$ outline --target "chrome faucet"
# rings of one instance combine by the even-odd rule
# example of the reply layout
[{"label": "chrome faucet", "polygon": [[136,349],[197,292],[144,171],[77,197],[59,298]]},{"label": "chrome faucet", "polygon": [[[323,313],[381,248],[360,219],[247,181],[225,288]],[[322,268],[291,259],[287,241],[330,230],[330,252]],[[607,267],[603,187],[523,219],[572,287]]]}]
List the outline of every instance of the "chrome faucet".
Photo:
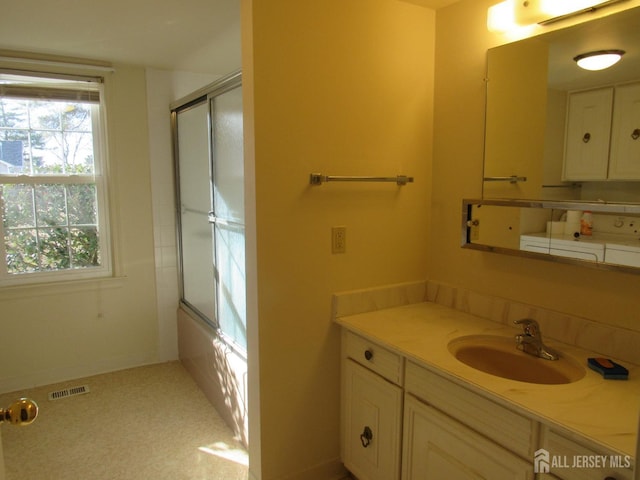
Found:
[{"label": "chrome faucet", "polygon": [[558,355],[544,345],[539,325],[537,321],[532,319],[521,319],[513,321],[516,324],[522,325],[524,333],[516,335],[515,338],[517,347],[524,352],[547,360],[558,360]]}]

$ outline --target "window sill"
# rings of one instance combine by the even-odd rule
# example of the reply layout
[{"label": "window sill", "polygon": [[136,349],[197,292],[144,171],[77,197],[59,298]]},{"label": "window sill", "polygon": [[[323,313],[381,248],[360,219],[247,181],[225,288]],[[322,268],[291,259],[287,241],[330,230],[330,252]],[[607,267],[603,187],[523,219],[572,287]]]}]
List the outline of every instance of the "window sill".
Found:
[{"label": "window sill", "polygon": [[127,280],[127,276],[117,276],[65,281],[6,286],[0,287],[0,301],[14,299],[68,294],[89,291],[108,289],[122,288]]}]

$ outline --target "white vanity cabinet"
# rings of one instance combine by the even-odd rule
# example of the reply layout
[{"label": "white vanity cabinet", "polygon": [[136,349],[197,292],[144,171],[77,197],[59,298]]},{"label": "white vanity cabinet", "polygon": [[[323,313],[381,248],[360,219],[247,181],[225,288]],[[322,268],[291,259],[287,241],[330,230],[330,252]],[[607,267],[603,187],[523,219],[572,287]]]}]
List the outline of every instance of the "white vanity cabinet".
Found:
[{"label": "white vanity cabinet", "polygon": [[625,85],[572,93],[569,95],[565,144],[565,153],[563,173],[563,180],[569,181],[626,180],[640,180],[640,83]]},{"label": "white vanity cabinet", "polygon": [[536,423],[510,410],[411,362],[407,362],[406,367],[402,480],[424,480],[448,478],[463,479],[534,479],[532,460],[538,432]]},{"label": "white vanity cabinet", "polygon": [[[387,348],[342,328],[342,384],[341,453],[344,466],[359,480],[439,480],[443,479],[534,480],[633,480],[632,458],[618,455],[595,442],[563,428],[558,424],[539,421],[500,397],[488,395],[470,383],[446,375],[436,368],[429,368],[413,354],[404,355],[400,349]],[[568,461],[606,456],[606,468],[562,468]],[[545,458],[540,455],[545,455],[551,469],[540,468]],[[561,458],[560,462],[552,463],[552,457]]]},{"label": "white vanity cabinet", "polygon": [[342,364],[342,439],[341,443],[342,459],[346,468],[360,480],[398,480],[400,476],[400,466],[402,419],[402,392],[403,358],[363,338],[343,330],[342,345],[343,349]]},{"label": "white vanity cabinet", "polygon": [[578,241],[565,237],[549,237],[547,233],[534,233],[520,236],[520,250],[541,253],[545,253],[562,257],[566,257],[598,262],[606,261],[605,244],[582,238]]},{"label": "white vanity cabinet", "polygon": [[[550,427],[543,427],[542,434],[541,449],[548,453],[549,463],[554,456],[557,466],[551,468],[553,475],[541,472],[537,478],[544,479],[577,480],[633,480],[632,464],[633,460],[629,457],[622,456],[590,444],[582,440],[572,439]],[[592,468],[597,460],[603,468]]]},{"label": "white vanity cabinet", "polygon": [[405,401],[405,420],[402,480],[459,479],[457,480],[474,479],[518,480],[534,479],[530,462],[526,462],[462,424],[408,394]]},{"label": "white vanity cabinet", "polygon": [[605,262],[613,264],[626,265],[640,268],[640,246],[624,244],[611,243],[607,243],[605,250]]},{"label": "white vanity cabinet", "polygon": [[359,480],[422,480],[449,478],[524,480],[534,479],[531,460],[537,436],[537,428],[535,422],[466,389],[410,361],[406,361],[403,357],[343,328],[342,335],[342,394],[341,453],[345,467]]}]

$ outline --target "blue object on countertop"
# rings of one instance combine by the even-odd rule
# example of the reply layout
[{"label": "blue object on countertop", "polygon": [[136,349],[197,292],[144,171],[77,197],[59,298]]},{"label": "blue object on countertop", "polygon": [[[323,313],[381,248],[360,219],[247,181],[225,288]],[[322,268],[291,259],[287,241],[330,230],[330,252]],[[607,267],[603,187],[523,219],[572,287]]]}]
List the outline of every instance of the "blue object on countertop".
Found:
[{"label": "blue object on countertop", "polygon": [[624,367],[606,358],[588,358],[587,362],[589,367],[593,370],[598,372],[606,379],[620,379],[624,380],[628,379],[628,370]]}]

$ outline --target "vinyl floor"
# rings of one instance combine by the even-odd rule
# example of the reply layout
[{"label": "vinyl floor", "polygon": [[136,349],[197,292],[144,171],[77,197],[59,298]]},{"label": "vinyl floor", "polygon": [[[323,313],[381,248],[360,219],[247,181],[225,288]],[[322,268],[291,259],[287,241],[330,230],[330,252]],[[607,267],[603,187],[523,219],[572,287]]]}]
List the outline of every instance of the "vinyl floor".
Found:
[{"label": "vinyl floor", "polygon": [[[211,479],[244,480],[248,479],[248,458],[247,453],[180,363],[170,362],[110,373],[28,390],[0,395],[0,405],[6,407],[18,397],[30,397],[38,403],[39,413],[35,422],[28,426],[16,426],[5,423],[0,427],[4,451],[7,480],[207,480]],[[55,400],[48,400],[48,393],[84,385],[88,385],[89,393],[68,396]]]}]

